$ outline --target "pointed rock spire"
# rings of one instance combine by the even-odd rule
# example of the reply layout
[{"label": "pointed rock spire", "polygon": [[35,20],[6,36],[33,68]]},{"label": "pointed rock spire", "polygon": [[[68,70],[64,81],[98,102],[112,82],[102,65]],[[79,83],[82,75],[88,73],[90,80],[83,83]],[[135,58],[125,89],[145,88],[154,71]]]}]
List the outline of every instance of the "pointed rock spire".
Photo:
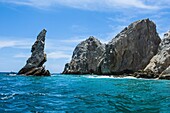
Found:
[{"label": "pointed rock spire", "polygon": [[26,64],[18,73],[18,74],[29,75],[44,76],[49,76],[50,74],[51,73],[47,70],[45,70],[45,66],[42,65],[47,61],[47,57],[45,53],[44,52],[45,40],[46,32],[47,32],[44,28],[39,34],[37,37],[37,39],[35,43],[33,45],[31,51],[32,52],[31,57],[27,60]]}]

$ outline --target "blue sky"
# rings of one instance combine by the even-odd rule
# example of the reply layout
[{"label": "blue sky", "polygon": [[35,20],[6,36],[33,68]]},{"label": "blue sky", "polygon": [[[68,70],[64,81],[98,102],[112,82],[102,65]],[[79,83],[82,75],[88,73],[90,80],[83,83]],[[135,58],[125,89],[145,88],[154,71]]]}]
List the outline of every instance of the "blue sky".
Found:
[{"label": "blue sky", "polygon": [[76,45],[82,41],[90,36],[94,36],[99,39],[104,43],[106,43],[110,40],[126,26],[135,21],[140,19],[149,18],[157,24],[157,29],[160,36],[162,37],[163,33],[167,32],[170,28],[170,4],[169,0],[103,0],[39,0],[0,0],[0,54],[0,71],[19,71],[25,64],[27,59],[31,54],[30,50],[32,45],[35,41],[38,34],[43,28],[47,29],[46,44],[45,52],[46,51],[48,60],[45,64],[47,69],[48,69],[52,72],[62,72],[65,64],[70,61],[73,51]]}]

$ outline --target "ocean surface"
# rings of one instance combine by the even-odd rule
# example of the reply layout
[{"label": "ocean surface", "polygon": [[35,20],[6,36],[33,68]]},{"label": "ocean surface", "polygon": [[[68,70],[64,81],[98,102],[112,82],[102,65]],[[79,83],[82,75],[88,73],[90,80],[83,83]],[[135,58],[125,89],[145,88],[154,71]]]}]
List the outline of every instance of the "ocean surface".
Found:
[{"label": "ocean surface", "polygon": [[88,75],[86,76],[64,75],[56,74],[49,77],[20,76],[16,75],[8,75],[4,73],[0,73],[0,113],[26,113],[73,113],[71,112],[80,113],[131,113],[170,113],[170,81],[166,80],[157,80],[137,79],[129,77],[123,78],[118,78],[102,76],[92,76]]}]

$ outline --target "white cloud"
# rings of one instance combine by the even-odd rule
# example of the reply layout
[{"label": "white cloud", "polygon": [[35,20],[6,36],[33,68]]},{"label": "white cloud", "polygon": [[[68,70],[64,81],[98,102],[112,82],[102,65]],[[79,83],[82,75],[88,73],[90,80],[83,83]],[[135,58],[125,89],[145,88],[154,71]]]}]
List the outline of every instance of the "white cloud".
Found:
[{"label": "white cloud", "polygon": [[[57,40],[53,39],[49,40],[46,42],[46,46],[45,51],[47,54],[48,59],[63,59],[61,58],[70,59],[71,57],[71,55],[74,49],[78,42],[79,43],[84,39],[71,38],[73,39],[63,40]],[[6,37],[0,36],[1,40],[0,41],[0,49],[5,48],[23,49],[28,49],[30,50],[33,43],[35,42],[34,40],[30,40],[26,38],[19,39],[15,38],[15,40],[9,39],[12,37]],[[30,51],[29,51],[28,55],[27,53],[19,53],[21,52],[17,53],[16,51],[16,54],[12,57],[17,58],[26,58],[30,57]],[[4,40],[7,39],[9,40]]]},{"label": "white cloud", "polygon": [[[16,4],[17,5],[25,5],[39,8],[43,9],[45,6],[45,8],[58,6],[59,5],[75,8],[89,10],[100,10],[111,9],[120,8],[118,9],[125,8],[132,8],[149,9],[157,9],[159,8],[155,2],[150,2],[146,0],[99,0],[101,1],[97,0],[24,0],[26,1],[20,0],[0,0],[0,2]],[[154,3],[155,4],[150,4],[150,3]]]},{"label": "white cloud", "polygon": [[[0,40],[0,49],[3,48],[8,47],[17,48],[26,49],[30,48],[31,42],[24,40]],[[5,39],[4,36],[3,38]]]},{"label": "white cloud", "polygon": [[71,57],[71,55],[65,53],[60,51],[55,52],[47,53],[47,57],[50,59],[59,59],[63,58],[70,59]]},{"label": "white cloud", "polygon": [[[71,57],[71,55],[67,54],[66,53],[61,51],[56,51],[58,52],[51,52],[47,53],[47,58],[50,59],[62,59],[60,58],[70,59]],[[20,53],[13,56],[16,58],[29,58],[30,56],[30,54]]]},{"label": "white cloud", "polygon": [[17,41],[0,41],[0,48],[8,47],[12,47],[16,45]]}]

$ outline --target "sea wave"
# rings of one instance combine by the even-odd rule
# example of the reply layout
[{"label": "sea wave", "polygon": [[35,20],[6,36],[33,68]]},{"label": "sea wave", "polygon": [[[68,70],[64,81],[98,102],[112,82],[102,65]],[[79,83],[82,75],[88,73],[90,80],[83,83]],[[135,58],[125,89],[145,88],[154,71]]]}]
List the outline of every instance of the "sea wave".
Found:
[{"label": "sea wave", "polygon": [[7,74],[10,76],[17,76],[17,74]]},{"label": "sea wave", "polygon": [[104,78],[117,79],[138,79],[135,77],[129,76],[123,77],[109,76],[100,76],[92,75],[88,75],[90,76],[85,76],[83,77],[90,78]]},{"label": "sea wave", "polygon": [[1,98],[1,100],[6,100],[10,98],[13,98],[16,94],[14,92],[13,94],[7,95],[6,96]]}]

